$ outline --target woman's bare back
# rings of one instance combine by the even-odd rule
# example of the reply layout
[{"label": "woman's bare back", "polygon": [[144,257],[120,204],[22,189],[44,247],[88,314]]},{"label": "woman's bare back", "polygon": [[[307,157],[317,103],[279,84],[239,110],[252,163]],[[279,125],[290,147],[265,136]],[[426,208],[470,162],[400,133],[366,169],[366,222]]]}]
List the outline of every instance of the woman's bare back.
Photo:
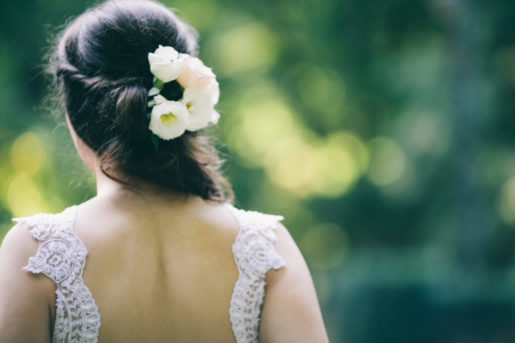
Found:
[{"label": "woman's bare back", "polygon": [[[83,328],[100,326],[98,337],[99,342],[294,342],[326,342],[327,338],[310,275],[302,256],[287,230],[277,222],[280,217],[239,210],[230,205],[206,201],[194,196],[180,198],[154,192],[137,193],[117,188],[112,192],[105,190],[98,196],[57,216],[44,217],[51,220],[73,213],[70,231],[88,251],[81,279],[80,274],[82,262],[75,256],[63,252],[56,241],[63,232],[61,226],[44,225],[38,229],[39,217],[16,225],[5,238],[0,249],[0,342],[49,342],[52,335],[59,341],[68,342],[70,336],[79,337],[76,342],[97,342],[97,331]],[[67,268],[73,268],[79,277],[57,282],[51,266],[56,261],[65,268],[58,275],[70,275]],[[48,243],[55,243],[58,260],[53,260]],[[72,293],[70,300],[63,296],[63,291]],[[99,320],[91,308],[98,306]],[[45,241],[45,237],[54,237],[53,242]],[[70,258],[77,263],[70,264],[65,261]],[[57,302],[56,291],[62,296]],[[48,230],[57,230],[48,236]],[[27,270],[27,261],[33,266]],[[89,290],[84,292],[82,282]]]},{"label": "woman's bare back", "polygon": [[176,342],[232,342],[234,338],[229,317],[230,300],[238,274],[231,247],[239,231],[237,221],[223,205],[206,202],[196,197],[189,197],[184,199],[142,198],[133,195],[127,198],[107,199],[94,199],[79,206],[75,231],[89,251],[83,279],[92,293],[100,312],[102,323],[99,333],[99,342],[169,342],[172,336]]}]

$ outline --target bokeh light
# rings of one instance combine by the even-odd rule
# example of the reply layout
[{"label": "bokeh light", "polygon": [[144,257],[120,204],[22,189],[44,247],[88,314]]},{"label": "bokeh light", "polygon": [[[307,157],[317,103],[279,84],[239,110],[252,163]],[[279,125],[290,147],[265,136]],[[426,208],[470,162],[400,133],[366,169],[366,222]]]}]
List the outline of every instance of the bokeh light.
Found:
[{"label": "bokeh light", "polygon": [[369,148],[371,152],[370,169],[369,167],[368,176],[373,183],[379,186],[386,186],[394,183],[400,180],[403,176],[406,170],[407,158],[403,150],[395,140],[385,137],[379,137],[373,139],[369,144]]},{"label": "bokeh light", "polygon": [[31,176],[25,173],[20,173],[11,180],[8,187],[6,196],[9,209],[13,216],[16,217],[31,215],[44,210],[41,194],[39,188],[31,177]]},{"label": "bokeh light", "polygon": [[509,225],[515,225],[515,177],[512,177],[506,181],[502,187],[501,190],[498,201],[498,207],[499,213],[502,219]]},{"label": "bokeh light", "polygon": [[344,230],[337,225],[330,223],[322,223],[307,230],[302,237],[300,242],[300,246],[313,267],[319,269],[330,269],[340,267],[343,263],[348,252],[349,246],[347,237]]},{"label": "bokeh light", "polygon": [[302,68],[302,75],[298,84],[298,88],[302,100],[308,109],[317,112],[326,113],[324,119],[332,121],[338,121],[343,114],[343,105],[345,97],[345,87],[343,81],[336,71],[332,70],[325,70],[317,66],[311,66],[307,68]]},{"label": "bokeh light", "polygon": [[224,75],[233,75],[239,73],[251,71],[255,73],[259,71],[263,72],[271,68],[274,64],[278,56],[278,51],[276,38],[271,31],[265,24],[258,22],[249,22],[234,27],[213,37],[207,48],[213,58],[213,63],[217,65],[217,70]]},{"label": "bokeh light", "polygon": [[10,160],[14,169],[20,172],[24,172],[30,175],[33,175],[41,169],[45,160],[45,151],[44,144],[40,137],[33,132],[26,132],[18,137],[12,144],[10,152]]}]

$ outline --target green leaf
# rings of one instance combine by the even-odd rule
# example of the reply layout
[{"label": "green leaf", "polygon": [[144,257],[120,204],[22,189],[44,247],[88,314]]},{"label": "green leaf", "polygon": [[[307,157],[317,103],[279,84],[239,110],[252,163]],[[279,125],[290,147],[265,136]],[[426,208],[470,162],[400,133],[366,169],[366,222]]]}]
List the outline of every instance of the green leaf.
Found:
[{"label": "green leaf", "polygon": [[157,154],[158,151],[158,142],[159,138],[154,134],[152,134],[151,139],[154,146],[154,149]]},{"label": "green leaf", "polygon": [[164,82],[158,79],[157,78],[155,84],[154,82],[154,87],[160,90],[162,90],[162,89],[164,86]]}]

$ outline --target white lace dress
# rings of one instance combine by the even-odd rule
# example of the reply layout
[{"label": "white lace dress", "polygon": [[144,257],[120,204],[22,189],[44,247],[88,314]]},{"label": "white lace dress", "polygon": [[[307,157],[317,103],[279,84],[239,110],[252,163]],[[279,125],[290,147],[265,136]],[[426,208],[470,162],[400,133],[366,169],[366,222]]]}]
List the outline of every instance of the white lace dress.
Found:
[{"label": "white lace dress", "polygon": [[[74,227],[77,214],[77,206],[72,206],[57,214],[39,214],[29,217],[12,219],[24,223],[29,227],[33,237],[39,241],[39,248],[35,256],[31,257],[24,269],[33,273],[42,273],[52,279],[56,285],[56,316],[52,342],[57,343],[88,343],[97,342],[99,329],[101,324],[101,317],[92,295],[82,279],[82,274],[86,261],[87,249],[74,232]],[[257,212],[237,209],[229,204],[225,204],[239,224],[239,232],[232,248],[239,275],[232,294],[229,316],[237,343],[250,342],[259,342],[258,334],[261,309],[264,300],[265,274],[271,268],[278,269],[286,263],[274,248],[275,228],[282,217],[269,215]]]}]

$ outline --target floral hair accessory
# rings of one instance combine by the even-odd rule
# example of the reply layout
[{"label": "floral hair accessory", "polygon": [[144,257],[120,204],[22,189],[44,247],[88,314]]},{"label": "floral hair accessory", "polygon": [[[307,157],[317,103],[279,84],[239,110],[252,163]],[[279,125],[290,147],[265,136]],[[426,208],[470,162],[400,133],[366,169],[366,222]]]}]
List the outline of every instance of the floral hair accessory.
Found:
[{"label": "floral hair accessory", "polygon": [[[164,140],[169,140],[180,136],[186,131],[196,131],[206,127],[210,124],[217,124],[220,115],[214,108],[219,98],[219,86],[215,74],[198,59],[187,54],[178,53],[173,47],[160,45],[154,52],[148,54],[150,69],[154,77],[154,84],[148,93],[151,98],[148,104],[152,109],[148,116],[150,120],[149,129],[158,137]],[[164,84],[173,80],[177,81],[184,90],[182,99],[176,101],[168,100],[160,94]]]}]

